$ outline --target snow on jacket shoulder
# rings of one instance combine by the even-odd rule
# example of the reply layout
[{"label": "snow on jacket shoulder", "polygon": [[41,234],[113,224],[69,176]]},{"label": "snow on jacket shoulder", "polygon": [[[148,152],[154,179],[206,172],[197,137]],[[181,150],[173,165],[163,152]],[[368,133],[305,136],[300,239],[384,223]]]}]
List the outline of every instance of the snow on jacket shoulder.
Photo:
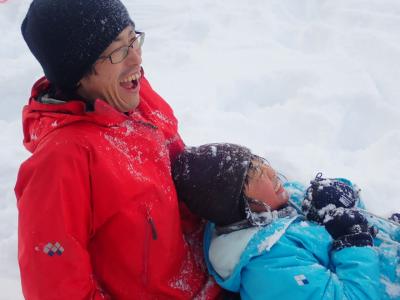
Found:
[{"label": "snow on jacket shoulder", "polygon": [[[400,272],[399,244],[389,236],[395,230],[390,224],[380,221],[380,232],[375,240],[375,247],[351,247],[336,251],[331,251],[332,239],[324,227],[305,220],[301,216],[293,218],[282,218],[267,226],[247,229],[216,237],[214,233],[214,226],[209,223],[206,229],[204,245],[206,260],[209,271],[220,285],[226,289],[241,293],[242,299],[341,299],[368,299],[372,300],[383,299],[400,299]],[[299,185],[287,183],[292,199],[297,203],[299,193]],[[379,221],[370,219],[371,223],[375,224]],[[224,249],[224,245],[228,245],[229,250]],[[222,251],[225,257],[220,260]],[[243,249],[238,252],[234,249]]]},{"label": "snow on jacket shoulder", "polygon": [[48,87],[48,83],[44,78],[35,83],[29,105],[24,108],[24,144],[34,154],[21,165],[15,189],[19,208],[19,260],[23,292],[26,299],[56,300],[71,299],[191,299],[200,295],[204,299],[214,299],[219,292],[204,270],[202,257],[196,253],[186,240],[183,230],[177,198],[170,171],[170,160],[182,149],[183,144],[177,132],[177,124],[171,109],[151,88],[146,79],[142,78],[139,108],[128,115],[120,113],[101,100],[95,100],[93,112],[86,112],[83,102],[75,101],[59,104],[45,104],[35,101],[37,95]]}]

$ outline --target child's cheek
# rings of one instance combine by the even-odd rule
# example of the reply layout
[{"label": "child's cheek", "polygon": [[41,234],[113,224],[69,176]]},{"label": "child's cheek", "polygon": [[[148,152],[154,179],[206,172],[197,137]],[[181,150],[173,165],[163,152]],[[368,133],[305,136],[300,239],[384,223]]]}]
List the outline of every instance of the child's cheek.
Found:
[{"label": "child's cheek", "polygon": [[271,181],[266,177],[262,177],[257,179],[249,181],[249,185],[248,188],[246,192],[246,195],[251,198],[256,199],[263,202],[272,207],[276,206],[276,204],[280,202],[274,190],[274,188]]}]

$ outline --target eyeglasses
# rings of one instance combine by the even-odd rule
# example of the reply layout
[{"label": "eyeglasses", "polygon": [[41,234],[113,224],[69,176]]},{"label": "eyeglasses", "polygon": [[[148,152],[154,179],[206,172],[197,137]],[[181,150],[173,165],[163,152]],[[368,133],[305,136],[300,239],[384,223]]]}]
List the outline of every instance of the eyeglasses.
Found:
[{"label": "eyeglasses", "polygon": [[144,42],[145,34],[144,32],[135,31],[136,36],[135,37],[128,46],[124,46],[114,50],[109,55],[105,56],[100,56],[99,59],[109,59],[112,64],[116,64],[122,62],[127,56],[129,52],[129,48],[131,48],[135,50],[141,49],[142,46]]}]

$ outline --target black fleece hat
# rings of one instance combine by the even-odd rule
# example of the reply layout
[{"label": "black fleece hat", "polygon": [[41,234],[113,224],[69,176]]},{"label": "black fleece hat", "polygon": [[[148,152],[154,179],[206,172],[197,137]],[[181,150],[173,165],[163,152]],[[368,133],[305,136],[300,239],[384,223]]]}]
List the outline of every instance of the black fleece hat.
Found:
[{"label": "black fleece hat", "polygon": [[190,210],[195,214],[203,218],[211,221],[220,226],[228,225],[242,220],[246,218],[244,200],[242,192],[249,165],[253,156],[249,149],[238,145],[225,143],[221,144],[208,144],[197,147],[186,148],[184,152],[179,155],[173,164],[173,176],[179,199],[185,202]]},{"label": "black fleece hat", "polygon": [[90,69],[100,55],[128,25],[134,25],[124,5],[118,0],[33,0],[21,27],[22,34],[28,46],[41,65],[48,80],[60,88],[67,90],[74,90],[78,82]]}]

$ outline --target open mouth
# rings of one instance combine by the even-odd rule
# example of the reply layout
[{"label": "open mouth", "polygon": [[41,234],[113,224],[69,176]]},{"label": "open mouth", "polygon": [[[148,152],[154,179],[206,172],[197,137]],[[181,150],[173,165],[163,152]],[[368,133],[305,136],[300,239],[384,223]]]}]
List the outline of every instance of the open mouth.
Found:
[{"label": "open mouth", "polygon": [[138,87],[140,78],[141,78],[141,72],[139,71],[135,73],[128,76],[120,82],[120,86],[126,89],[130,90],[134,90]]}]

